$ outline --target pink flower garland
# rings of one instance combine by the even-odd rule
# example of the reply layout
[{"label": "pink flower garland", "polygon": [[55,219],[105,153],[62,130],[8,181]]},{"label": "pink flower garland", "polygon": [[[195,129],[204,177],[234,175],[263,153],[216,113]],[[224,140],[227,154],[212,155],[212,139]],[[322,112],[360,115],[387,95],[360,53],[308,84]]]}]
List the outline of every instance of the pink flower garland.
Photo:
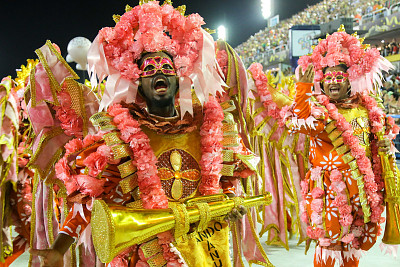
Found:
[{"label": "pink flower garland", "polygon": [[157,163],[157,159],[150,145],[150,141],[144,132],[140,128],[139,124],[132,116],[127,108],[123,108],[120,104],[114,104],[108,108],[108,113],[115,118],[112,119],[117,126],[121,133],[121,140],[129,144],[133,154],[133,158],[132,163],[137,169],[138,184],[141,194],[141,198],[143,203],[143,207],[147,209],[163,209],[168,208],[168,200],[162,187],[160,177],[159,179],[156,163]]},{"label": "pink flower garland", "polygon": [[95,151],[96,156],[90,157],[83,162],[89,168],[89,175],[81,174],[73,174],[70,170],[69,161],[68,159],[70,155],[90,146],[101,139],[102,135],[93,136],[89,135],[82,139],[73,139],[65,145],[66,152],[63,157],[55,164],[55,169],[57,178],[63,181],[67,189],[67,193],[70,194],[78,190],[92,197],[97,197],[104,192],[104,187],[105,179],[97,179],[95,175],[101,173],[106,167],[107,155],[100,155]]},{"label": "pink flower garland", "polygon": [[[342,227],[347,230],[343,232],[347,232],[349,228],[353,222],[353,217],[351,214],[352,209],[350,205],[347,204],[347,197],[345,193],[346,185],[342,178],[342,173],[336,169],[331,171],[330,175],[330,179],[332,183],[333,188],[336,193],[335,199],[334,199],[332,204],[337,207],[340,215],[340,219],[339,222]],[[353,233],[348,233],[342,237],[341,241],[345,243],[349,243],[353,241],[354,237]]]},{"label": "pink flower garland", "polygon": [[203,123],[200,130],[201,140],[201,146],[202,156],[199,163],[201,168],[202,179],[199,188],[200,193],[204,195],[218,194],[220,190],[219,182],[220,180],[223,160],[222,155],[222,146],[221,141],[223,140],[222,123],[224,116],[222,108],[214,97],[210,96],[208,101],[205,105]]},{"label": "pink flower garland", "polygon": [[[317,99],[319,103],[326,107],[331,118],[336,121],[336,126],[342,133],[344,143],[350,148],[352,156],[356,159],[360,171],[364,176],[364,185],[367,197],[367,201],[371,208],[371,221],[375,223],[379,222],[382,211],[383,197],[378,191],[378,186],[376,180],[381,180],[381,177],[376,177],[372,169],[371,162],[369,158],[365,154],[364,148],[360,145],[357,137],[353,135],[353,131],[351,125],[346,120],[343,115],[339,113],[335,105],[330,103],[328,97],[324,95],[319,95]],[[371,132],[376,133],[383,129],[383,124],[384,114],[382,110],[378,108],[375,99],[363,93],[362,97],[362,101],[369,113],[369,117],[372,127]]]},{"label": "pink flower garland", "polygon": [[72,103],[71,97],[70,97],[69,93],[64,90],[57,94],[57,97],[60,103],[60,106],[53,105],[53,108],[56,112],[56,116],[61,123],[61,128],[64,130],[65,134],[69,136],[82,137],[83,120],[76,113],[71,107]]},{"label": "pink flower garland", "polygon": [[267,77],[263,71],[263,66],[259,63],[253,63],[248,69],[250,72],[255,83],[261,101],[264,107],[266,108],[268,116],[270,116],[277,120],[280,126],[284,126],[284,119],[285,115],[289,109],[289,106],[286,106],[281,109],[278,106],[273,100],[272,96],[268,88],[270,87]]}]

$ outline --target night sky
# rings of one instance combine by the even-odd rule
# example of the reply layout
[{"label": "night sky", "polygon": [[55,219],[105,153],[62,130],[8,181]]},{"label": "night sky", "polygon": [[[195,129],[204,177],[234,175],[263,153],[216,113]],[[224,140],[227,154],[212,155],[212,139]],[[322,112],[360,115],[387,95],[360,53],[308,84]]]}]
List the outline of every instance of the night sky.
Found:
[{"label": "night sky", "polygon": [[[33,51],[42,46],[48,39],[60,46],[63,56],[67,55],[66,48],[68,43],[73,37],[82,36],[93,40],[100,28],[115,25],[112,19],[113,14],[123,15],[126,3],[132,6],[138,5],[138,0],[129,1],[109,0],[86,1],[64,0],[49,1],[45,0],[29,1],[1,0],[0,32],[1,36],[0,45],[0,77],[11,75],[15,78],[15,70],[22,64],[26,65],[26,58],[37,58]],[[199,13],[204,19],[206,23],[205,27],[215,29],[222,24],[227,27],[228,35],[228,42],[234,47],[246,40],[253,34],[266,26],[266,21],[262,18],[260,0],[177,0],[173,2],[174,7],[184,4],[188,7],[186,13]],[[273,0],[273,15],[279,14],[281,19],[285,19],[311,5],[320,2],[320,0]]]}]

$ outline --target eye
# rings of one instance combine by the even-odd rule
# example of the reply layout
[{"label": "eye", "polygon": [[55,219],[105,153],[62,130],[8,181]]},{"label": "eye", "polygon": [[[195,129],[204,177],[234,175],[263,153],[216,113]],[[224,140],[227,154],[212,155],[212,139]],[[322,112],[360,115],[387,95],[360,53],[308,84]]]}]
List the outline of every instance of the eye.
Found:
[{"label": "eye", "polygon": [[165,64],[161,67],[164,69],[172,70],[174,68],[169,64]]},{"label": "eye", "polygon": [[325,76],[325,80],[331,80],[333,78],[331,76],[327,76],[326,78]]},{"label": "eye", "polygon": [[344,76],[340,75],[336,76],[336,79],[340,79],[338,80],[344,79]]},{"label": "eye", "polygon": [[156,68],[152,65],[149,65],[145,67],[144,70],[145,71],[150,71],[155,69]]}]

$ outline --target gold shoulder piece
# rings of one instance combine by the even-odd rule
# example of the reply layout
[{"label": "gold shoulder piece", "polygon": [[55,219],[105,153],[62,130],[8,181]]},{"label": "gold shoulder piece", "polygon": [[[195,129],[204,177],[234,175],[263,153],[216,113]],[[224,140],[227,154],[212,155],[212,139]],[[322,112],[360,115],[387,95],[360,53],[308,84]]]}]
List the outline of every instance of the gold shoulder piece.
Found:
[{"label": "gold shoulder piece", "polygon": [[132,160],[130,160],[118,165],[118,169],[120,173],[121,177],[122,178],[123,178],[127,177],[136,172],[137,168],[132,164]]},{"label": "gold shoulder piece", "polygon": [[186,5],[182,5],[178,7],[177,6],[177,10],[181,13],[181,15],[185,16],[186,9]]},{"label": "gold shoulder piece", "polygon": [[130,7],[132,6],[126,5],[125,10],[125,12],[128,12],[132,10],[134,8]]},{"label": "gold shoulder piece", "polygon": [[337,31],[340,32],[345,32],[345,28],[343,24],[341,24]]},{"label": "gold shoulder piece", "polygon": [[121,15],[118,15],[114,14],[113,17],[114,22],[117,23],[120,21]]}]

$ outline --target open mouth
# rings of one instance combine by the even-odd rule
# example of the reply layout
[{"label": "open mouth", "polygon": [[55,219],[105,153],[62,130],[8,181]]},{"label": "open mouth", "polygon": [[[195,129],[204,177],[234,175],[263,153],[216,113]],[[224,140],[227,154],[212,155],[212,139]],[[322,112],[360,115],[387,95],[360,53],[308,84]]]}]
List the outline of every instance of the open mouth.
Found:
[{"label": "open mouth", "polygon": [[330,89],[330,93],[333,94],[338,94],[340,90],[340,88],[338,87],[331,87]]},{"label": "open mouth", "polygon": [[154,83],[154,88],[157,93],[162,93],[166,92],[168,88],[168,84],[166,79],[164,78],[156,78],[155,82]]}]

